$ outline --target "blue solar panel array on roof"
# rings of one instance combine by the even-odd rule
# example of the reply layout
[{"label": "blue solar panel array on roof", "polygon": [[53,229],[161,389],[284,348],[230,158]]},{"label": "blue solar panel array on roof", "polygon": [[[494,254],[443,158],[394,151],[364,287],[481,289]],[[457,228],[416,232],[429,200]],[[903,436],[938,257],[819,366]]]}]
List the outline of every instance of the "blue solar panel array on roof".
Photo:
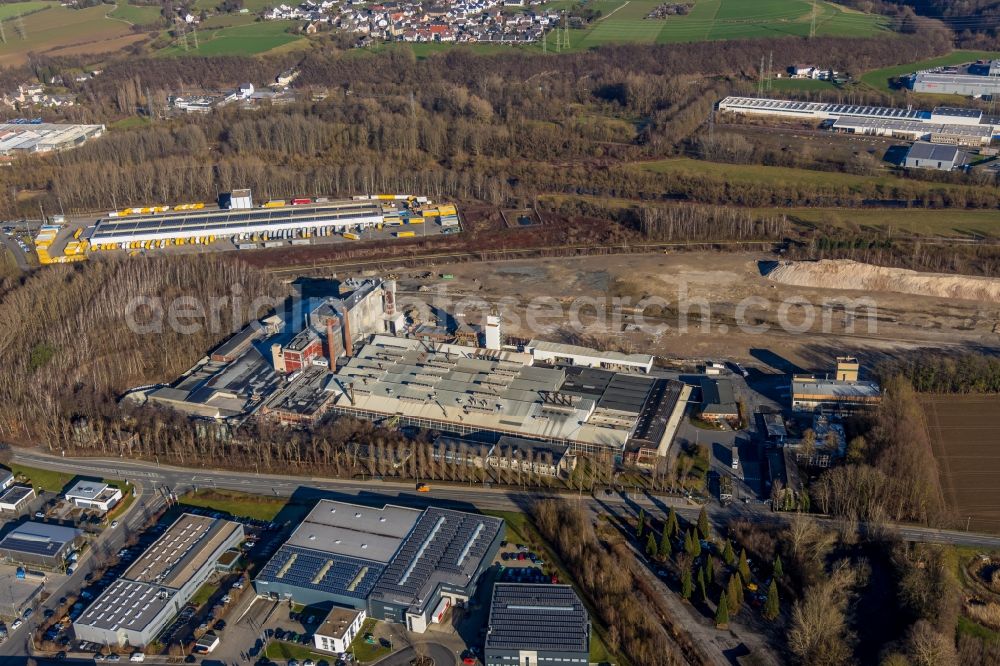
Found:
[{"label": "blue solar panel array on roof", "polygon": [[321,223],[334,223],[365,216],[380,215],[381,211],[378,205],[372,202],[345,202],[337,204],[242,210],[204,211],[154,216],[115,218],[106,218],[99,221],[92,237],[93,242],[98,243],[124,235],[186,233],[223,236],[237,232],[249,225],[266,225],[297,224],[312,226]]},{"label": "blue solar panel array on roof", "polygon": [[258,580],[317,590],[349,598],[366,599],[383,571],[383,565],[377,562],[316,551],[286,544],[277,551],[258,576]]}]

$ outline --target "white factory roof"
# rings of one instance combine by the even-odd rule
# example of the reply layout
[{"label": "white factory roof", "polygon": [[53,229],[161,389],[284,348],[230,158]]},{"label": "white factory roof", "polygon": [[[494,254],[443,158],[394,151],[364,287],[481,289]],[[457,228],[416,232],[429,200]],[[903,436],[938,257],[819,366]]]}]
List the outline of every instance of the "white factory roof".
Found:
[{"label": "white factory roof", "polygon": [[880,393],[880,387],[876,382],[860,381],[848,381],[807,377],[794,377],[792,383],[793,395],[816,395],[834,398],[841,397],[878,397]]},{"label": "white factory roof", "polygon": [[105,129],[104,125],[85,125],[42,123],[38,124],[24,123],[0,123],[0,154],[7,154],[14,151],[45,152],[76,146],[93,137],[99,136]]},{"label": "white factory roof", "polygon": [[379,508],[375,508],[340,502],[321,500],[294,532],[286,543],[290,545],[340,555],[387,563],[397,551],[402,541],[421,515],[419,510],[389,505]]},{"label": "white factory roof", "polygon": [[87,609],[79,619],[78,624],[115,631],[122,630],[143,631],[171,602],[171,598],[175,592],[148,583],[129,580],[123,578],[115,581]]},{"label": "white factory roof", "polygon": [[847,104],[807,102],[780,99],[730,96],[723,99],[719,105],[721,110],[754,110],[791,115],[826,117],[851,116],[891,119],[910,119],[919,121],[929,119],[930,113],[920,110]]},{"label": "white factory roof", "polygon": [[933,134],[968,137],[989,140],[993,134],[993,127],[989,125],[975,125],[922,122],[909,120],[894,120],[874,118],[854,117],[837,118],[833,125],[833,129],[875,130],[886,132],[897,132],[923,136]]},{"label": "white factory roof", "polygon": [[89,240],[94,244],[208,236],[226,237],[238,234],[281,230],[335,226],[343,227],[359,224],[373,224],[382,221],[381,207],[375,201],[341,201],[328,203],[249,209],[205,210],[178,212],[167,212],[163,214],[101,218]]},{"label": "white factory roof", "polygon": [[646,365],[653,363],[653,356],[646,354],[628,354],[619,352],[599,350],[580,346],[542,340],[532,339],[528,344],[528,348],[561,355],[594,358],[602,358],[617,362]]},{"label": "white factory roof", "polygon": [[630,433],[627,429],[587,423],[597,405],[592,398],[566,395],[564,402],[550,399],[562,386],[566,377],[565,370],[530,366],[531,356],[514,352],[492,351],[456,345],[428,346],[415,340],[377,336],[332,377],[327,389],[336,392],[335,407],[449,423],[459,426],[551,440],[570,440],[618,448],[624,445]]}]

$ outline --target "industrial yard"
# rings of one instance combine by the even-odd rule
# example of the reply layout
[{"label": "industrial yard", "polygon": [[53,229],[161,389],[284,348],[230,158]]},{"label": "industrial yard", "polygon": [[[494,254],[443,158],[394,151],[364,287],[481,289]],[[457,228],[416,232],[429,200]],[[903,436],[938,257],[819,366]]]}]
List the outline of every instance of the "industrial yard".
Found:
[{"label": "industrial yard", "polygon": [[248,250],[352,241],[386,241],[458,233],[462,228],[457,208],[452,204],[435,204],[426,197],[410,195],[366,195],[347,200],[331,200],[325,197],[270,200],[255,206],[249,189],[222,194],[217,203],[207,204],[203,202],[126,208],[99,216],[81,216],[68,219],[60,214],[41,227],[33,242],[41,264],[64,263],[83,260],[97,253],[127,252],[132,257],[153,251],[188,252],[228,250]]}]

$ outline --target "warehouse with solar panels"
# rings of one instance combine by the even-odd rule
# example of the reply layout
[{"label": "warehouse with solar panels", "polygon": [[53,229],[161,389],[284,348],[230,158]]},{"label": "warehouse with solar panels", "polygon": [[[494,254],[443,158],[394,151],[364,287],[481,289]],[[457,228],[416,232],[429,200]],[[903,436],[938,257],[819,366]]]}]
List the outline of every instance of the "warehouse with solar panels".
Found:
[{"label": "warehouse with solar panels", "polygon": [[342,201],[303,205],[257,208],[238,208],[215,210],[196,210],[100,219],[94,228],[86,230],[84,237],[93,246],[102,246],[164,241],[180,239],[218,239],[249,240],[256,234],[276,234],[276,236],[306,233],[316,236],[372,227],[383,222],[383,213],[378,201]]},{"label": "warehouse with solar panels", "polygon": [[569,665],[578,666],[589,663],[590,641],[590,625],[588,613],[573,588],[567,585],[550,585],[507,583],[497,583],[494,587],[485,644],[485,666],[551,666]]},{"label": "warehouse with solar panels", "polygon": [[942,106],[929,111],[910,108],[898,108],[832,103],[804,102],[792,100],[731,96],[719,101],[719,111],[751,116],[769,116],[829,123],[830,130],[858,134],[895,137],[910,140],[926,140],[931,142],[973,146],[988,145],[1000,132],[1000,125],[995,124],[996,120],[984,115],[980,110]]},{"label": "warehouse with solar panels", "polygon": [[434,507],[418,510],[390,505],[375,508],[322,499],[275,554],[253,582],[258,595],[291,600],[304,605],[323,604],[366,610],[370,617],[405,625],[409,631],[424,632],[430,624],[440,622],[451,606],[468,600],[475,592],[478,579],[495,559],[505,532],[502,519]]},{"label": "warehouse with solar panels", "polygon": [[81,530],[48,523],[24,522],[8,532],[0,542],[0,555],[5,561],[22,565],[52,569],[60,569],[64,566],[66,558],[83,540]]}]

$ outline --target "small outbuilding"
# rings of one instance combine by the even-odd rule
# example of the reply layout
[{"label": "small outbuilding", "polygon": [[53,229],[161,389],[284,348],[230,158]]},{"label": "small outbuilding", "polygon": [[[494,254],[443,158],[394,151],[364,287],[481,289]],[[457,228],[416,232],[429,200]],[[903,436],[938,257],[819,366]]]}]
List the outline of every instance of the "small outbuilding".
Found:
[{"label": "small outbuilding", "polygon": [[950,171],[964,164],[964,155],[958,146],[952,145],[932,143],[924,141],[918,141],[911,146],[905,157],[904,164],[905,168],[917,168]]}]

